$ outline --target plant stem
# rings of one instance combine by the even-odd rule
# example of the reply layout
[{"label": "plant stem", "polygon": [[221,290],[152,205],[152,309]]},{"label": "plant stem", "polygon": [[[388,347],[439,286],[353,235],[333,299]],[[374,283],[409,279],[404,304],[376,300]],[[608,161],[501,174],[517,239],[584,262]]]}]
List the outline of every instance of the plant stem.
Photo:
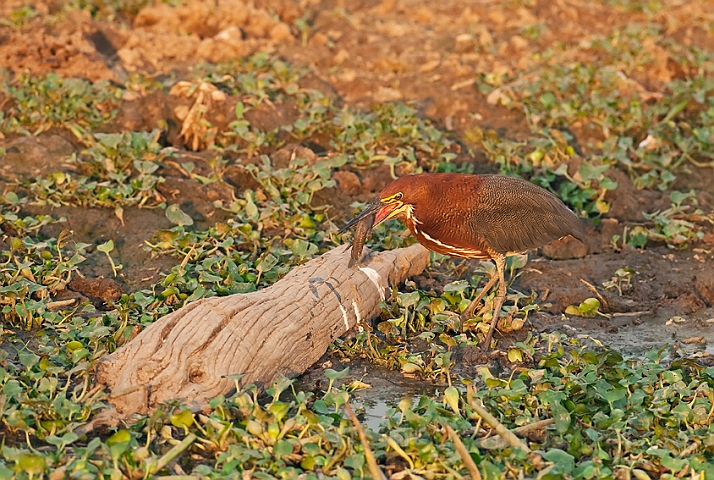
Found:
[{"label": "plant stem", "polygon": [[446,430],[450,438],[454,444],[464,464],[469,471],[471,475],[472,480],[481,480],[482,478],[478,469],[468,450],[458,435],[449,425],[445,425]]},{"label": "plant stem", "polygon": [[365,456],[370,473],[373,479],[378,480],[386,480],[386,477],[379,467],[372,451],[368,443],[364,432],[357,418],[350,407],[349,403],[346,403],[344,407],[348,413],[356,430],[357,430],[360,440],[364,449]]}]

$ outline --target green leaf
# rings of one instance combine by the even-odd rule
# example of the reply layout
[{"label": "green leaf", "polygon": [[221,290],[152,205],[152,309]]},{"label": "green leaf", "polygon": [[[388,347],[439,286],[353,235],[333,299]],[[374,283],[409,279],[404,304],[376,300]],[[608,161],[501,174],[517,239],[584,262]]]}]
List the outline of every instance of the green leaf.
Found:
[{"label": "green leaf", "polygon": [[267,433],[269,438],[275,440],[277,439],[280,433],[280,428],[278,424],[275,421],[268,424]]},{"label": "green leaf", "polygon": [[542,454],[544,459],[554,463],[557,468],[552,470],[551,473],[560,473],[569,474],[575,468],[575,460],[573,456],[566,452],[559,449],[552,449]]},{"label": "green leaf", "polygon": [[25,390],[18,381],[14,379],[11,379],[4,385],[2,390],[4,394],[9,397],[13,397],[23,392]]},{"label": "green leaf", "polygon": [[464,291],[469,285],[468,281],[462,280],[458,280],[447,284],[444,287],[444,291],[451,293],[459,293]]},{"label": "green leaf", "polygon": [[534,151],[530,153],[529,158],[530,159],[532,163],[537,164],[544,158],[546,153],[544,149],[540,148],[538,148],[534,150]]},{"label": "green leaf", "polygon": [[563,406],[558,402],[553,402],[551,405],[551,413],[555,422],[556,429],[560,435],[565,434],[568,430],[571,424],[571,417],[569,411]]},{"label": "green leaf", "polygon": [[633,468],[632,473],[636,480],[651,480],[651,478],[644,470],[638,469],[634,469]]},{"label": "green leaf", "polygon": [[115,150],[124,139],[123,134],[119,133],[97,133],[93,135],[99,142],[103,146],[110,150]]},{"label": "green leaf", "polygon": [[633,228],[628,237],[627,244],[633,247],[643,249],[648,242],[649,238],[649,231],[645,228],[638,225]]},{"label": "green leaf", "polygon": [[458,389],[452,386],[445,388],[444,397],[445,401],[458,416],[460,414],[459,405],[459,401],[460,395]]},{"label": "green leaf", "polygon": [[521,268],[525,266],[528,262],[528,255],[522,254],[514,254],[507,257],[507,264],[508,268],[512,270]]},{"label": "green leaf", "polygon": [[111,239],[106,242],[101,244],[96,247],[100,252],[107,253],[111,252],[114,248],[114,243]]},{"label": "green leaf", "polygon": [[258,436],[262,435],[264,431],[263,424],[251,418],[246,424],[246,429],[251,435]]},{"label": "green leaf", "polygon": [[539,100],[543,105],[544,107],[549,108],[554,105],[556,99],[553,93],[549,92],[547,92],[542,95],[541,95]]},{"label": "green leaf", "polygon": [[25,351],[18,353],[18,357],[23,366],[25,366],[29,370],[39,361],[40,357],[32,352]]},{"label": "green leaf", "polygon": [[708,479],[714,479],[714,463],[707,462],[703,462],[696,458],[693,458],[690,462],[690,466],[694,472],[699,473],[704,473],[703,478]]},{"label": "green leaf", "polygon": [[17,205],[21,202],[18,196],[15,192],[9,191],[11,192],[7,192],[4,196],[5,200],[12,205]]},{"label": "green leaf", "polygon": [[278,402],[270,405],[269,410],[275,417],[276,421],[280,421],[287,415],[290,410],[290,404],[286,403]]},{"label": "green leaf", "polygon": [[111,436],[105,441],[110,450],[110,455],[115,462],[127,449],[131,440],[131,435],[128,430],[123,429],[118,431]]},{"label": "green leaf", "polygon": [[178,428],[187,429],[192,425],[194,420],[193,415],[189,409],[185,409],[177,413],[172,415],[170,419],[172,425]]},{"label": "green leaf", "polygon": [[73,432],[66,432],[62,437],[58,437],[53,435],[49,436],[45,439],[46,442],[55,446],[60,450],[64,448],[65,446],[70,444],[77,440],[79,436]]},{"label": "green leaf", "polygon": [[352,476],[349,471],[344,468],[341,468],[341,467],[336,469],[335,474],[339,480],[352,480]]},{"label": "green leaf", "polygon": [[671,457],[669,453],[661,457],[661,464],[666,468],[672,471],[672,473],[676,473],[680,471],[687,466],[688,462],[686,459],[678,458]]},{"label": "green leaf", "polygon": [[585,300],[577,306],[573,305],[566,307],[565,314],[572,315],[584,317],[591,317],[597,314],[599,310],[600,304],[599,300],[591,297]]},{"label": "green leaf", "polygon": [[589,460],[582,463],[575,468],[572,473],[572,477],[578,479],[587,479],[594,478],[597,468],[594,462]]},{"label": "green leaf", "polygon": [[339,390],[341,391],[332,392],[325,395],[324,399],[326,404],[333,406],[338,407],[345,404],[349,401],[349,393],[343,390]]},{"label": "green leaf", "polygon": [[245,212],[248,218],[252,219],[257,218],[259,212],[257,207],[253,200],[252,196],[246,191],[246,201]]},{"label": "green leaf", "polygon": [[71,357],[72,362],[76,364],[77,363],[86,358],[90,355],[90,352],[85,348],[81,348],[81,349],[73,351]]},{"label": "green leaf", "polygon": [[558,176],[562,176],[566,174],[568,170],[568,163],[564,162],[555,170],[552,173]]},{"label": "green leaf", "polygon": [[579,309],[583,317],[584,316],[591,316],[595,314],[598,310],[600,306],[600,301],[596,298],[591,297],[583,301],[580,305]]},{"label": "green leaf", "polygon": [[23,412],[19,410],[10,411],[12,412],[5,417],[4,421],[6,424],[14,429],[26,431],[31,430],[26,421],[28,419],[23,416]]},{"label": "green leaf", "polygon": [[278,440],[273,448],[273,454],[278,458],[282,457],[289,454],[293,453],[293,445],[289,441],[281,439],[282,440]]},{"label": "green leaf", "polygon": [[0,465],[0,480],[10,480],[14,478],[15,472],[1,464]]},{"label": "green leaf", "polygon": [[270,387],[266,391],[266,393],[272,396],[276,401],[281,393],[290,387],[295,381],[294,379],[290,379],[280,374],[272,383]]},{"label": "green leaf", "polygon": [[168,220],[172,223],[179,226],[191,226],[194,222],[192,218],[180,209],[180,206],[177,204],[170,204],[166,209],[165,214]]},{"label": "green leaf", "polygon": [[511,348],[508,352],[508,358],[509,362],[515,363],[516,362],[522,362],[523,360],[523,351],[519,348]]},{"label": "green leaf", "polygon": [[421,371],[421,367],[411,362],[406,362],[403,366],[402,364],[401,370],[405,373],[412,373],[419,372]]},{"label": "green leaf", "polygon": [[142,175],[149,175],[153,173],[158,169],[160,165],[158,163],[149,161],[144,161],[134,160],[133,164],[137,171]]},{"label": "green leaf", "polygon": [[313,406],[313,410],[318,413],[321,414],[329,414],[330,410],[324,400],[320,399],[319,399],[314,402]]},{"label": "green leaf", "polygon": [[356,471],[360,471],[365,464],[365,459],[364,455],[359,453],[355,453],[344,459],[344,467],[351,468]]},{"label": "green leaf", "polygon": [[609,168],[609,165],[594,165],[588,162],[583,162],[578,169],[578,172],[584,182],[588,183],[592,180],[598,180],[602,177],[604,172]]},{"label": "green leaf", "polygon": [[291,250],[293,254],[301,258],[307,256],[315,254],[318,250],[318,246],[310,242],[300,239],[296,239],[291,246]]},{"label": "green leaf", "polygon": [[670,370],[662,372],[662,380],[670,384],[674,384],[678,382],[682,381],[682,375],[680,371]]},{"label": "green leaf", "polygon": [[660,123],[664,124],[668,123],[684,110],[691,98],[687,98],[674,105],[673,105],[667,114]]},{"label": "green leaf", "polygon": [[599,186],[601,189],[608,190],[614,190],[618,188],[618,182],[612,180],[608,177],[603,177],[599,182]]},{"label": "green leaf", "polygon": [[630,425],[634,428],[640,430],[646,431],[650,430],[655,417],[653,413],[645,410],[640,412],[630,419]]},{"label": "green leaf", "polygon": [[131,440],[131,436],[128,430],[123,429],[116,432],[106,440],[106,444],[110,446],[117,444],[123,443],[127,443]]},{"label": "green leaf", "polygon": [[20,472],[21,471],[31,475],[37,475],[43,473],[46,467],[46,462],[44,457],[37,454],[26,453],[19,456],[16,460],[16,466]]},{"label": "green leaf", "polygon": [[419,300],[421,295],[419,291],[404,293],[398,293],[398,302],[400,306],[407,308],[412,306],[416,304]]},{"label": "green leaf", "polygon": [[333,369],[326,369],[324,373],[327,378],[331,381],[334,381],[338,379],[344,378],[349,372],[349,367],[347,367],[341,371],[337,371]]},{"label": "green leaf", "polygon": [[275,267],[279,262],[278,258],[272,254],[268,253],[257,263],[256,267],[259,271],[264,273],[269,271]]},{"label": "green leaf", "polygon": [[603,394],[603,398],[611,405],[618,401],[626,398],[627,394],[626,389],[622,388],[617,388],[607,392]]},{"label": "green leaf", "polygon": [[495,465],[487,460],[484,460],[478,465],[483,475],[483,480],[499,480],[504,478],[503,472]]}]

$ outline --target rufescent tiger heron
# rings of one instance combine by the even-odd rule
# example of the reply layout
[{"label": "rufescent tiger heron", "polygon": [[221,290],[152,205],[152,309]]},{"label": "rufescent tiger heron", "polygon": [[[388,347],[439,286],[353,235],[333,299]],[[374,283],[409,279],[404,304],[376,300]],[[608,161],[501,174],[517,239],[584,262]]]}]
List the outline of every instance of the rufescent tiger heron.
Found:
[{"label": "rufescent tiger heron", "polygon": [[360,255],[364,238],[357,238],[361,230],[369,235],[372,227],[392,218],[399,218],[423,246],[437,253],[472,259],[494,260],[498,275],[493,275],[482,290],[461,315],[461,324],[471,318],[477,306],[498,280],[499,286],[493,305],[492,322],[483,344],[485,349],[489,348],[506,294],[504,275],[507,256],[526,252],[543,246],[554,240],[570,235],[581,241],[585,239],[585,229],[579,218],[551,192],[522,179],[498,175],[480,175],[445,173],[406,175],[394,181],[382,190],[377,199],[344,227],[343,231],[366,219],[373,218],[372,225],[357,231],[353,248],[358,245]]}]

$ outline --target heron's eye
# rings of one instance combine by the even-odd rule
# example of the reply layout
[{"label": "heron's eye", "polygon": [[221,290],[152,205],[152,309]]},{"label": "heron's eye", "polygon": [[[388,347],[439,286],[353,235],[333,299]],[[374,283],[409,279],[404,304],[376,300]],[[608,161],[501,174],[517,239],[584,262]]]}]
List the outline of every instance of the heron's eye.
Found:
[{"label": "heron's eye", "polygon": [[381,202],[384,203],[388,204],[396,202],[401,200],[403,196],[403,192],[399,192],[391,196],[380,199]]}]

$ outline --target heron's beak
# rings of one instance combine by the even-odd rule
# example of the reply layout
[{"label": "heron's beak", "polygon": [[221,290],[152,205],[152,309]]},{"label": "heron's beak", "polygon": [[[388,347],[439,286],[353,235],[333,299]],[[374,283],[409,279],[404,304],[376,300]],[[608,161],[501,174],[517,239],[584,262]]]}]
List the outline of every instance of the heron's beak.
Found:
[{"label": "heron's beak", "polygon": [[393,217],[397,213],[396,211],[403,205],[402,202],[382,203],[380,199],[378,198],[364,210],[339,230],[339,234],[343,232],[355,225],[364,219],[373,216],[374,219],[372,227],[375,227],[386,220]]}]

